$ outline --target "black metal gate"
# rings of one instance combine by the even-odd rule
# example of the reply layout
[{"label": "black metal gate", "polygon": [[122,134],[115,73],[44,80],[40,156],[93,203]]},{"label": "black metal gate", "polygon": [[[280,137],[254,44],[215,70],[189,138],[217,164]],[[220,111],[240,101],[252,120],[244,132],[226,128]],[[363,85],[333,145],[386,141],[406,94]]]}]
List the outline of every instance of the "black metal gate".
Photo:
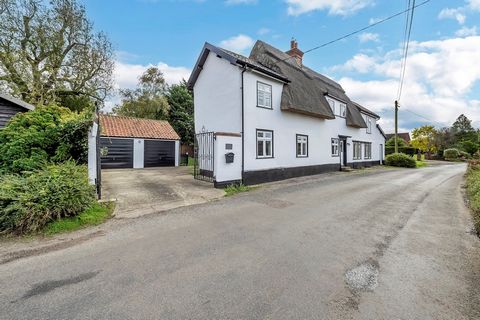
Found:
[{"label": "black metal gate", "polygon": [[215,181],[214,180],[214,143],[215,137],[214,132],[203,132],[195,135],[194,158],[194,178],[200,180],[211,182]]}]

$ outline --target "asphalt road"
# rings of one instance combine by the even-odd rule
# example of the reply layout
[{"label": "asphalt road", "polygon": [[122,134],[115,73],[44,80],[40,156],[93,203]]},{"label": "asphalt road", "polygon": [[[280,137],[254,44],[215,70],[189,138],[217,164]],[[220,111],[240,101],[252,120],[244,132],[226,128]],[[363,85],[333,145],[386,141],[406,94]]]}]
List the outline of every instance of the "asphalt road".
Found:
[{"label": "asphalt road", "polygon": [[248,193],[210,203],[131,220],[106,231],[106,235],[69,248],[0,265],[0,319],[445,319],[480,319],[480,241],[472,234],[469,213],[464,206],[461,190],[465,165],[457,164],[411,170],[387,170],[378,172],[322,175],[264,187]]}]

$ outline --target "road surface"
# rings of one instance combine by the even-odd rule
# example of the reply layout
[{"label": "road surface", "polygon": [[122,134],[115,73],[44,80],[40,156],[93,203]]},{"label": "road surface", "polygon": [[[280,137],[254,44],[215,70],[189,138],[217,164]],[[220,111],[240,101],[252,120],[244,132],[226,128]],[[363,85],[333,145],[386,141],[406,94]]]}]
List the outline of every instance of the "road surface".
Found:
[{"label": "road surface", "polygon": [[371,172],[328,174],[279,183],[215,202],[134,219],[106,231],[105,235],[66,249],[0,264],[0,319],[446,319],[480,319],[480,247],[478,238],[472,234],[469,213],[464,205],[461,190],[465,164],[454,164],[415,169],[383,170]]}]

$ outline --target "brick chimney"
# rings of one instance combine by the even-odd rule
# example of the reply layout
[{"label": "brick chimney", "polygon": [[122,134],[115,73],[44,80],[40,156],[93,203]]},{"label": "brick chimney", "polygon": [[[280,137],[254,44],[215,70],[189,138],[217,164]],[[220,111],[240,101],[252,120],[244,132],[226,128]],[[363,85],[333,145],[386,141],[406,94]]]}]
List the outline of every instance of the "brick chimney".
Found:
[{"label": "brick chimney", "polygon": [[295,38],[292,38],[291,42],[291,46],[290,50],[285,53],[289,55],[289,56],[294,57],[296,62],[299,66],[302,66],[302,61],[304,53],[299,49],[298,48],[298,44]]}]

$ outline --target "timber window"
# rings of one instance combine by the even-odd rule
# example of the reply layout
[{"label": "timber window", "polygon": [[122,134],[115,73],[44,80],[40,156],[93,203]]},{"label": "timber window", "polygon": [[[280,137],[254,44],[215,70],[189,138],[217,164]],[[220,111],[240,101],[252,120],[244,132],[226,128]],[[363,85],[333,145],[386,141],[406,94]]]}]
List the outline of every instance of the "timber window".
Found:
[{"label": "timber window", "polygon": [[296,137],[296,156],[299,157],[308,157],[308,137],[307,135],[303,135],[297,134]]},{"label": "timber window", "polygon": [[367,159],[371,159],[372,155],[372,143],[364,143],[364,158]]},{"label": "timber window", "polygon": [[332,138],[331,141],[331,155],[334,156],[339,156],[339,139],[335,138]]},{"label": "timber window", "polygon": [[257,129],[256,133],[257,149],[257,153],[256,151],[257,158],[273,158],[273,131],[269,130],[259,130]]},{"label": "timber window", "polygon": [[261,82],[257,82],[257,107],[272,109],[272,86]]},{"label": "timber window", "polygon": [[362,143],[357,141],[354,141],[353,144],[353,158],[354,160],[358,160],[362,158]]}]

